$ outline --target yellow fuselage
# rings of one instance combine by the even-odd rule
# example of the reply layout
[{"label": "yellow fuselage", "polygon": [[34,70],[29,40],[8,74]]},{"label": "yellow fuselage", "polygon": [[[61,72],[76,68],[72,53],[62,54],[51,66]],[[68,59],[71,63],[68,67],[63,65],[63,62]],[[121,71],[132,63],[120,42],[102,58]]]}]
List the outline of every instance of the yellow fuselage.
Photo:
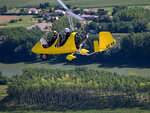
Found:
[{"label": "yellow fuselage", "polygon": [[64,45],[60,47],[56,47],[57,41],[58,43],[58,37],[52,46],[48,47],[49,48],[44,48],[41,43],[40,41],[32,48],[32,52],[39,54],[58,54],[71,53],[75,53],[77,50],[75,43],[75,38],[76,32],[73,32],[69,37],[65,44]]}]

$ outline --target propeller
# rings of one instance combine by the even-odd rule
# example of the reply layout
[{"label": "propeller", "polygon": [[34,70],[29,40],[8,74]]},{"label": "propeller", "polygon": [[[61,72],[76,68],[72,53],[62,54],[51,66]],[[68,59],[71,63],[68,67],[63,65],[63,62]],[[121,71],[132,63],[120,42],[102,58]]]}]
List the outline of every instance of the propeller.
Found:
[{"label": "propeller", "polygon": [[71,16],[79,20],[80,21],[84,21],[85,19],[80,17],[80,16],[77,15],[71,12],[65,4],[60,0],[56,0],[64,9],[66,11],[67,15]]}]

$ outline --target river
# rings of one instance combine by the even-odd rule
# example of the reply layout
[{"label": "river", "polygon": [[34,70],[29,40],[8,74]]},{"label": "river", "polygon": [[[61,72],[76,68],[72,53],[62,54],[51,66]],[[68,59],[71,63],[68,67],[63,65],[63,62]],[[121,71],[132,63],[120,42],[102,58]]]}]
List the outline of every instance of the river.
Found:
[{"label": "river", "polygon": [[41,68],[45,67],[43,68],[54,69],[62,69],[66,70],[71,69],[78,67],[88,67],[90,69],[105,70],[105,71],[116,72],[122,75],[127,74],[136,74],[144,76],[150,76],[150,68],[146,67],[139,67],[138,65],[138,67],[123,65],[120,66],[116,65],[111,65],[97,64],[80,65],[74,65],[66,63],[61,63],[53,64],[46,61],[39,61],[41,62],[24,63],[26,62],[10,63],[0,63],[0,71],[5,75],[11,76],[13,75],[20,74],[22,73],[22,69],[26,68],[27,67],[32,66]]}]

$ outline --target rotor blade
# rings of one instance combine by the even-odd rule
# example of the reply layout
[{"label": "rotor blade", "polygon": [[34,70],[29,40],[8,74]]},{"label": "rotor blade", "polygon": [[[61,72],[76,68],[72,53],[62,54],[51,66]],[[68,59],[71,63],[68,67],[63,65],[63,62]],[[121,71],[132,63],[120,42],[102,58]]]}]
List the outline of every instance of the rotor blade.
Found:
[{"label": "rotor blade", "polygon": [[66,11],[67,14],[71,16],[72,16],[80,21],[84,21],[85,19],[75,14],[70,11]]},{"label": "rotor blade", "polygon": [[69,10],[67,6],[60,0],[56,0],[64,9],[68,11]]}]

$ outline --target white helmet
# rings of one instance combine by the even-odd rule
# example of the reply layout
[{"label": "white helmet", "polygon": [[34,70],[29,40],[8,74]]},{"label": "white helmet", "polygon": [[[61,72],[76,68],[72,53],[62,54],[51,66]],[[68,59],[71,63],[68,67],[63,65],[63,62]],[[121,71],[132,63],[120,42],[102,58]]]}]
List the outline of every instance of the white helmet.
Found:
[{"label": "white helmet", "polygon": [[53,33],[57,33],[54,29]]},{"label": "white helmet", "polygon": [[69,33],[70,32],[69,28],[65,28],[64,31],[65,33]]}]

